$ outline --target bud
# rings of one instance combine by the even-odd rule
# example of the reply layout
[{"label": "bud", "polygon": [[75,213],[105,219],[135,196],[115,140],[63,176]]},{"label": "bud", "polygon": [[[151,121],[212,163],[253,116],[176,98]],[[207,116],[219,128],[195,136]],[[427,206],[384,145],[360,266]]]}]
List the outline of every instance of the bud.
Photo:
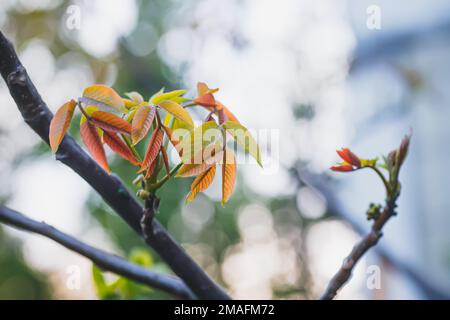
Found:
[{"label": "bud", "polygon": [[398,166],[401,166],[403,163],[407,155],[409,147],[409,145],[411,137],[411,132],[410,134],[405,136],[402,141],[398,150],[397,151],[397,160]]},{"label": "bud", "polygon": [[380,215],[381,209],[381,205],[379,204],[370,203],[369,207],[366,213],[367,217],[367,220],[377,220]]},{"label": "bud", "polygon": [[139,191],[138,189],[136,196],[144,200],[148,199],[150,195],[150,193],[148,191],[141,189]]}]

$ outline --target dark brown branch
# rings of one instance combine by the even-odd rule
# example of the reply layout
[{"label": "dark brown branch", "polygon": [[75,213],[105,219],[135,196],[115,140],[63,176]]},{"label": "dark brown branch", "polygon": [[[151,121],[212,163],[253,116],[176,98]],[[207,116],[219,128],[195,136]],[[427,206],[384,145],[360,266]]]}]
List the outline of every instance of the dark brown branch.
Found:
[{"label": "dark brown branch", "polygon": [[[130,194],[117,176],[110,176],[92,160],[70,136],[66,135],[56,155],[56,159],[62,162],[71,168],[94,188],[101,196],[138,234],[142,236],[140,221],[144,209]],[[8,87],[11,95],[15,101],[19,110],[27,124],[48,144],[49,125],[53,115],[40,96],[38,92],[18,58],[12,45],[0,31],[0,72]],[[152,223],[153,235],[145,240],[161,257],[172,269],[191,289],[200,299],[229,299],[228,295],[211,279],[173,239],[155,218]]]},{"label": "dark brown branch", "polygon": [[73,237],[64,233],[45,223],[36,221],[29,218],[20,213],[0,205],[0,222],[4,223],[13,227],[21,229],[41,235],[53,240],[67,248],[84,256],[101,268],[154,288],[167,292],[181,298],[188,299],[192,299],[196,297],[183,281],[173,276],[160,274],[131,263],[118,256],[113,255],[84,243]]},{"label": "dark brown branch", "polygon": [[385,206],[379,217],[374,222],[370,232],[361,239],[353,248],[349,255],[344,260],[342,265],[338,271],[330,281],[325,291],[320,299],[323,300],[331,300],[336,296],[337,292],[349,279],[355,266],[360,259],[371,247],[375,246],[382,235],[382,229],[385,224],[391,217],[395,215],[395,200],[386,201]]}]

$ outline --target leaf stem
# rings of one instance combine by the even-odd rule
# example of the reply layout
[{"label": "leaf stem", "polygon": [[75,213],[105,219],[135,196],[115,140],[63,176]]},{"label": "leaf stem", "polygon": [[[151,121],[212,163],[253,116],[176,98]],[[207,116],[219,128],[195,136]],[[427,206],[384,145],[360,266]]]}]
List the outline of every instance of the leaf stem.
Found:
[{"label": "leaf stem", "polygon": [[375,171],[382,181],[386,189],[387,195],[390,195],[391,193],[391,189],[389,184],[385,177],[379,169],[374,166],[370,166],[368,167]]},{"label": "leaf stem", "polygon": [[194,107],[192,106],[197,106],[197,104],[195,103],[189,103],[185,105],[183,105],[183,108]]},{"label": "leaf stem", "polygon": [[156,190],[160,188],[172,177],[176,174],[183,164],[181,161],[178,165],[173,168],[172,169],[169,173],[160,180],[154,184],[150,185],[150,187],[152,191]]}]

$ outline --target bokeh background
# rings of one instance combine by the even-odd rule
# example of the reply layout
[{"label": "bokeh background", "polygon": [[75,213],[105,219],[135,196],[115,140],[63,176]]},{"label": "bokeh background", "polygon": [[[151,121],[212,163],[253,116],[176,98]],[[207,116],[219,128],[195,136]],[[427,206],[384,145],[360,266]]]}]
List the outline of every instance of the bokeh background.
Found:
[{"label": "bokeh background", "polygon": [[[450,207],[449,186],[450,92],[447,87],[450,79],[450,2],[442,0],[365,1],[239,0],[165,1],[110,0],[74,1],[52,0],[1,0],[0,5],[0,29],[14,42],[22,61],[47,104],[53,111],[70,98],[79,96],[83,88],[93,83],[104,83],[115,87],[118,92],[139,91],[147,98],[164,86],[168,89],[188,88],[193,98],[196,81],[203,81],[220,88],[219,97],[249,128],[271,132],[270,139],[259,135],[266,165],[264,170],[253,164],[242,165],[239,172],[237,190],[226,208],[220,207],[220,185],[215,183],[210,190],[189,205],[183,205],[190,181],[174,179],[161,190],[162,203],[158,218],[201,266],[236,298],[261,299],[316,299],[368,224],[364,217],[369,202],[383,202],[383,189],[376,177],[366,172],[344,175],[328,172],[328,167],[337,160],[335,149],[348,145],[358,154],[368,157],[378,156],[396,147],[404,134],[413,129],[411,152],[401,176],[403,186],[398,215],[387,224],[381,244],[358,264],[351,282],[340,293],[339,298],[359,299],[450,298]],[[33,218],[45,221],[92,244],[163,272],[171,272],[89,187],[86,183],[68,168],[55,161],[48,149],[22,120],[2,80],[0,86],[0,202]],[[42,237],[0,226],[0,299],[24,298],[31,299],[161,298],[166,296],[130,283],[107,287],[116,277],[92,269],[91,262]],[[134,174],[133,168],[117,157],[111,167],[134,192],[130,182]],[[381,289],[368,289],[367,279],[377,267],[381,269]],[[298,181],[305,172],[316,183],[314,188]],[[367,23],[374,14],[374,10],[380,14],[379,29]],[[81,276],[81,284],[75,287],[69,280],[75,274]],[[78,136],[75,124],[71,134]]]}]

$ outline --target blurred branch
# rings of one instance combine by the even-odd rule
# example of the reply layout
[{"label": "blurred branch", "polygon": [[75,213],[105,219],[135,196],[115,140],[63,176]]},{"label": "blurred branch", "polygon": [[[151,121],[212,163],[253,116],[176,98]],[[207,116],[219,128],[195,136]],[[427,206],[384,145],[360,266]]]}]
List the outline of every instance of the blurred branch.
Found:
[{"label": "blurred branch", "polygon": [[382,235],[382,228],[389,219],[396,214],[395,210],[396,206],[395,199],[387,199],[383,210],[378,218],[374,220],[370,232],[365,235],[352,249],[349,255],[345,258],[343,263],[338,271],[330,281],[325,291],[320,298],[322,300],[331,300],[336,296],[337,292],[349,279],[356,264],[369,249],[377,244]]},{"label": "blurred branch", "polygon": [[45,223],[36,221],[29,218],[20,213],[2,206],[0,208],[0,222],[4,223],[13,227],[36,233],[53,240],[67,248],[84,256],[101,268],[154,288],[167,292],[181,298],[194,300],[195,296],[189,288],[178,278],[167,275],[160,274],[131,263],[120,257],[113,255],[84,243],[73,237],[64,233]]},{"label": "blurred branch", "polygon": [[[70,167],[93,187],[100,195],[138,234],[142,236],[140,221],[144,209],[130,194],[117,176],[109,175],[92,160],[70,136],[66,135],[56,155],[56,159]],[[48,144],[49,125],[53,115],[40,96],[19,59],[12,45],[0,31],[0,72],[26,123]],[[229,297],[184,250],[176,242],[156,219],[152,219],[152,225],[153,235],[145,239],[146,243],[151,246],[172,269],[191,289],[200,299],[229,299]]]},{"label": "blurred branch", "polygon": [[[291,170],[296,179],[300,184],[314,189],[321,193],[326,200],[328,213],[341,219],[350,224],[356,232],[362,235],[366,234],[366,229],[352,217],[346,213],[340,201],[336,198],[334,193],[329,186],[326,179],[323,175],[314,174],[306,170],[297,169]],[[438,287],[425,278],[419,272],[409,265],[401,260],[393,253],[383,245],[379,245],[374,248],[374,251],[392,265],[397,270],[407,277],[425,294],[427,298],[434,299],[450,299],[450,294],[445,290]]]},{"label": "blurred branch", "polygon": [[350,72],[353,72],[361,67],[373,65],[374,61],[385,59],[399,53],[408,51],[420,41],[429,40],[431,36],[443,36],[447,38],[450,33],[450,21],[446,19],[422,28],[414,28],[393,32],[381,33],[376,35],[378,36],[367,40],[358,41],[358,44],[354,51],[350,67]]}]

